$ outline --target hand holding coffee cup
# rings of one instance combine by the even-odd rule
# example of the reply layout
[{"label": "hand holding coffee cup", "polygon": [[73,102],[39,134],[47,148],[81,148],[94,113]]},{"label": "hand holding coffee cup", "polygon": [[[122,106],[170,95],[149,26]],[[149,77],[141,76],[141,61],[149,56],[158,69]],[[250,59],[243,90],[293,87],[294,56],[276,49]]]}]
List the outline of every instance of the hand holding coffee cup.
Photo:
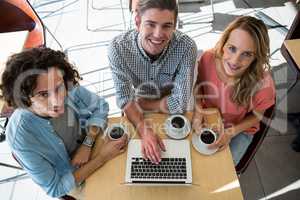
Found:
[{"label": "hand holding coffee cup", "polygon": [[107,128],[105,134],[106,135],[107,135],[110,140],[118,140],[123,137],[128,137],[129,139],[129,134],[126,128],[121,124],[113,124]]},{"label": "hand holding coffee cup", "polygon": [[234,133],[234,129],[232,128],[228,128],[223,131],[219,132],[218,138],[214,143],[209,146],[209,148],[218,148],[219,152],[220,151],[227,147],[229,144],[232,138],[235,134]]},{"label": "hand holding coffee cup", "polygon": [[212,147],[211,145],[217,140],[217,136],[216,132],[211,129],[207,128],[202,128],[204,129],[201,129],[200,133],[193,133],[192,138],[192,143],[195,149],[199,152],[205,155],[210,155],[218,151],[218,148]]},{"label": "hand holding coffee cup", "polygon": [[165,123],[165,128],[166,134],[170,137],[174,139],[182,139],[186,137],[189,133],[191,129],[191,127],[190,123],[188,119],[182,115],[173,115],[168,118],[167,119]]}]

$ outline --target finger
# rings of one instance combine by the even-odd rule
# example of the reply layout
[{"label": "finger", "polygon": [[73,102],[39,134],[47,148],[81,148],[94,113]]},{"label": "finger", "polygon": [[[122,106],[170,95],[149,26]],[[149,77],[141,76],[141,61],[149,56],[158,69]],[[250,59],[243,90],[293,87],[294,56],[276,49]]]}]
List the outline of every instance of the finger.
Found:
[{"label": "finger", "polygon": [[151,156],[151,154],[148,147],[146,147],[145,150],[145,159],[150,160],[152,163],[153,161],[151,160],[153,160]]},{"label": "finger", "polygon": [[221,138],[220,138],[213,143],[208,145],[208,148],[211,149],[219,148],[221,142]]},{"label": "finger", "polygon": [[146,154],[145,149],[146,148],[142,147],[142,155],[144,159],[147,159],[147,155]]},{"label": "finger", "polygon": [[148,151],[149,149],[150,158],[151,162],[157,164],[159,163],[159,157],[161,157],[157,155],[157,149],[155,147],[151,146],[149,146]]},{"label": "finger", "polygon": [[158,138],[158,142],[160,149],[163,149],[161,150],[166,151],[166,148],[161,138],[159,136]]},{"label": "finger", "polygon": [[120,149],[120,153],[124,153],[126,150],[126,148],[122,148],[124,149]]},{"label": "finger", "polygon": [[154,156],[155,162],[157,165],[161,160],[161,152],[159,146],[159,144],[155,144],[152,149],[153,154],[151,155]]},{"label": "finger", "polygon": [[218,151],[221,151],[225,149],[226,147],[226,145],[223,145],[219,147]]}]

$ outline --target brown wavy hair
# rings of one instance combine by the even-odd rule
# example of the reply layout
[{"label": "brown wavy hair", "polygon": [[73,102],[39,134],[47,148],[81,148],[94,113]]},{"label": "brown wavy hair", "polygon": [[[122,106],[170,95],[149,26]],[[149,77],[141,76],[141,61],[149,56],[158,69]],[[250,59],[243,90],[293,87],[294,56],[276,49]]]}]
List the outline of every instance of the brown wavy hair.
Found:
[{"label": "brown wavy hair", "polygon": [[217,43],[215,47],[215,52],[216,58],[221,59],[223,55],[223,48],[227,41],[229,37],[231,32],[236,29],[240,29],[248,32],[251,36],[256,46],[255,53],[255,59],[246,70],[233,86],[232,100],[236,103],[241,106],[248,106],[250,103],[252,95],[260,88],[258,84],[262,80],[264,76],[264,72],[270,70],[270,66],[269,62],[270,52],[268,31],[263,21],[250,16],[243,16],[237,18],[230,23],[224,31],[220,39]]},{"label": "brown wavy hair", "polygon": [[62,71],[63,75],[64,82],[66,89],[79,84],[80,76],[78,72],[73,65],[68,62],[66,55],[62,52],[53,50],[49,48],[39,47],[41,48],[34,48],[26,50],[20,53],[15,54],[9,57],[8,61],[6,63],[5,69],[3,73],[0,88],[2,93],[0,96],[2,98],[11,106],[15,108],[20,107],[26,108],[31,106],[31,102],[30,98],[33,96],[33,92],[37,85],[37,79],[39,74],[47,72],[48,69],[52,67],[56,67]]},{"label": "brown wavy hair", "polygon": [[137,12],[139,15],[143,15],[146,10],[154,8],[162,10],[168,10],[172,12],[174,12],[175,22],[176,25],[178,14],[178,5],[176,0],[139,0],[137,6]]}]

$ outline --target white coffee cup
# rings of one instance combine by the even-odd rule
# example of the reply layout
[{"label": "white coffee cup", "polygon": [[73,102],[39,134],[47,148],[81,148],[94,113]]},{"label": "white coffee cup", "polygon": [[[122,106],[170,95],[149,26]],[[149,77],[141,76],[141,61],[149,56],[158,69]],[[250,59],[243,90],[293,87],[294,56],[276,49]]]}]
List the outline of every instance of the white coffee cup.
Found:
[{"label": "white coffee cup", "polygon": [[165,123],[165,130],[167,135],[172,138],[177,139],[182,139],[186,137],[189,133],[191,130],[191,126],[189,121],[185,116],[181,115],[173,115],[168,118],[167,119]]},{"label": "white coffee cup", "polygon": [[113,124],[108,127],[107,128],[105,132],[105,135],[107,135],[109,139],[114,140],[118,140],[126,135],[129,136],[128,130],[121,124],[116,124],[118,123],[114,124]]},{"label": "white coffee cup", "polygon": [[218,149],[219,148],[214,148],[212,149],[207,147],[211,144],[214,143],[217,139],[217,135],[213,130],[206,128],[202,128],[204,129],[201,129],[200,133],[193,133],[192,138],[192,143],[195,149],[199,152],[205,155],[210,155],[215,153]]}]

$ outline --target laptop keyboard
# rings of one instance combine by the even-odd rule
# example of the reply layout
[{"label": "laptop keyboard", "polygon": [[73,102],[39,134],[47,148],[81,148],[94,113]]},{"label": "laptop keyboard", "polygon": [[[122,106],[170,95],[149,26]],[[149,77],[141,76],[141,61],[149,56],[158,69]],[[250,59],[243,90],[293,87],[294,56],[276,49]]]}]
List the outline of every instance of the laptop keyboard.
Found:
[{"label": "laptop keyboard", "polygon": [[132,158],[131,167],[131,178],[134,179],[187,179],[186,160],[185,158],[161,158],[161,162],[159,164],[155,164],[151,163],[152,162],[141,157],[134,157]]}]

